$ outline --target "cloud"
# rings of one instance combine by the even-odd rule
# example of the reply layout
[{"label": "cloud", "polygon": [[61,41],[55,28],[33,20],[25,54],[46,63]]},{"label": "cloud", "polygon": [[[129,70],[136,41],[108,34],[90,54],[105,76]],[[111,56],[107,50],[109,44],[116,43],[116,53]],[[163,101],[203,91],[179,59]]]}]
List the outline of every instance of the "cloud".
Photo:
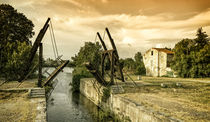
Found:
[{"label": "cloud", "polygon": [[108,3],[108,0],[101,0],[103,4],[104,3]]},{"label": "cloud", "polygon": [[[32,20],[35,26],[36,36],[48,17],[51,17],[55,32],[58,46],[60,51],[64,56],[64,58],[68,59],[76,53],[77,53],[80,47],[83,46],[85,41],[95,41],[96,32],[100,32],[103,36],[105,27],[108,27],[119,51],[119,55],[124,58],[127,57],[131,57],[138,51],[144,52],[148,49],[157,45],[173,47],[174,44],[183,38],[194,38],[196,33],[197,28],[202,26],[209,36],[210,34],[210,9],[208,9],[208,2],[204,1],[200,3],[195,2],[189,3],[189,6],[185,6],[187,3],[181,1],[169,3],[167,2],[162,2],[158,3],[153,1],[146,2],[141,0],[137,1],[133,1],[125,0],[121,1],[115,0],[47,0],[43,1],[29,0],[31,1],[23,0],[3,0],[3,3],[8,3],[12,5],[20,12],[24,13],[28,18]],[[53,56],[53,52],[49,48],[51,44],[48,32],[43,40],[46,45],[46,52],[47,56]],[[110,46],[110,43],[106,35],[105,38],[106,43]],[[176,6],[178,10],[172,10]],[[186,7],[186,10],[182,7]]]}]

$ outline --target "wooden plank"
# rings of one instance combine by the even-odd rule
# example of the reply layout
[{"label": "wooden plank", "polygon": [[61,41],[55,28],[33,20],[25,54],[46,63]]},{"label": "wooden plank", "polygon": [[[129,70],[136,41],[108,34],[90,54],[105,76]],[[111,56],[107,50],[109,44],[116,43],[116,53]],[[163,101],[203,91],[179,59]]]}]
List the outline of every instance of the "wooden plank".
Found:
[{"label": "wooden plank", "polygon": [[51,74],[46,80],[43,85],[44,86],[45,86],[51,82],[49,81],[52,81],[57,75],[61,70],[62,72],[62,70],[69,62],[69,60],[65,61],[63,62],[65,63],[63,63],[54,70]]},{"label": "wooden plank", "polygon": [[86,67],[90,72],[96,79],[101,85],[106,86],[108,84],[104,79],[101,74],[100,71],[97,70],[90,62],[86,62],[85,65]]}]

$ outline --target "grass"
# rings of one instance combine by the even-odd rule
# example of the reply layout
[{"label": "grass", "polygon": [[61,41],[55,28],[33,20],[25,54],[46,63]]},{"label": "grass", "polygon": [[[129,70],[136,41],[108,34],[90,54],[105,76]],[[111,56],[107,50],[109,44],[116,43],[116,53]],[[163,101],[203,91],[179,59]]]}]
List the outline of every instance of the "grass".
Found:
[{"label": "grass", "polygon": [[25,121],[35,121],[36,112],[36,104],[34,104],[29,100],[31,99],[27,99],[27,93],[25,92],[16,93],[6,92],[0,92],[0,120],[5,122],[8,121],[14,121],[18,122]]},{"label": "grass", "polygon": [[30,88],[37,87],[36,83],[37,81],[37,79],[30,79],[25,81],[21,83],[20,83],[17,81],[9,81],[5,83],[0,86],[0,89],[4,89],[17,88]]},{"label": "grass", "polygon": [[[194,121],[210,121],[210,87],[209,78],[200,79],[202,78],[195,79],[187,78],[188,79],[182,78],[176,78],[154,77],[142,77],[142,81],[137,81],[137,83],[141,82],[145,83],[149,83],[152,85],[148,85],[136,87],[128,86],[124,86],[125,91],[127,92],[126,94],[122,94],[122,96],[127,98],[131,100],[144,105],[148,107],[156,110],[156,111],[164,113],[166,115],[181,119],[181,120]],[[167,85],[168,86],[164,88],[160,86],[161,82]],[[177,86],[176,83],[180,83],[181,85],[182,86]],[[131,77],[135,79],[136,75]]]},{"label": "grass", "polygon": [[11,81],[7,82],[0,86],[0,121],[5,122],[13,121],[16,122],[24,122],[35,121],[36,117],[40,112],[37,108],[40,99],[44,99],[43,98],[39,98],[31,99],[28,98],[28,92],[27,88],[32,88],[37,87],[34,83],[38,80],[34,79],[30,79],[30,80],[25,81],[20,84],[19,82],[15,81]]}]

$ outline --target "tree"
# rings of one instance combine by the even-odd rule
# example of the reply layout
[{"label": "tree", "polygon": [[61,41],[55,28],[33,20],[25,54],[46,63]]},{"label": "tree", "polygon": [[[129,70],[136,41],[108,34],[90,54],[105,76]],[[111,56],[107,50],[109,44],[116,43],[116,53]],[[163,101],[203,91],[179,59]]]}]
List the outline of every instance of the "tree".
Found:
[{"label": "tree", "polygon": [[47,60],[43,59],[43,66],[46,67],[57,67],[62,64],[57,60],[52,59],[50,58],[45,59]]},{"label": "tree", "polygon": [[137,52],[134,57],[135,61],[135,63],[136,67],[135,74],[140,75],[145,75],[146,73],[146,69],[143,62],[143,58],[141,53],[139,52]]},{"label": "tree", "polygon": [[144,75],[146,74],[146,70],[143,62],[143,58],[140,52],[137,52],[134,57],[134,59],[130,58],[122,59],[120,59],[120,63],[123,67],[123,69],[131,73],[135,73],[137,75]]},{"label": "tree", "polygon": [[[8,62],[6,62],[6,64],[3,70],[4,72],[4,77],[8,80],[18,80],[20,78],[21,74],[25,73],[23,72],[26,66],[25,63],[26,65],[28,58],[29,60],[29,55],[28,51],[29,53],[31,49],[31,46],[27,45],[26,42],[17,42],[17,50],[13,50],[13,53],[9,54],[8,57]],[[38,61],[38,56],[37,59],[36,57],[34,62],[33,60],[33,66],[36,66],[35,62],[36,64]],[[32,69],[34,67],[31,67],[31,71]],[[12,44],[14,44],[13,42]]]},{"label": "tree", "polygon": [[196,33],[197,38],[195,39],[195,43],[196,51],[198,51],[203,48],[204,48],[205,45],[208,44],[209,40],[208,41],[208,36],[205,31],[204,33],[202,28],[199,28],[197,31],[197,35]]},{"label": "tree", "polygon": [[[34,35],[33,28],[34,26],[31,20],[27,19],[22,13],[17,12],[12,6],[5,4],[0,4],[0,70],[0,75],[4,77],[8,78],[8,76],[14,75],[16,74],[7,74],[9,73],[13,73],[14,69],[15,70],[22,72],[20,67],[18,66],[23,66],[21,62],[25,62],[28,58],[24,58],[26,52],[24,51],[30,51],[28,50],[31,46],[31,42],[29,39]],[[17,66],[20,68],[16,69],[15,68],[18,68],[15,66]],[[20,53],[24,53],[25,54],[20,54]],[[13,65],[14,68],[12,68]],[[23,56],[22,58],[20,57]]]},{"label": "tree", "polygon": [[[17,12],[12,6],[5,4],[1,4],[0,7],[0,38],[1,36],[0,40],[1,44],[3,43],[10,42],[16,42],[20,41],[23,42],[32,43],[28,40],[34,35],[33,28],[34,26],[31,20],[27,19],[22,13]],[[1,48],[2,48],[2,44],[1,46],[0,44]]]},{"label": "tree", "polygon": [[197,31],[197,35],[196,33],[197,38],[193,39],[184,39],[176,44],[173,50],[175,53],[172,63],[172,69],[176,72],[179,77],[209,77],[210,75],[210,69],[209,71],[210,64],[209,59],[210,61],[209,42],[208,36],[205,31],[204,33],[201,27]]},{"label": "tree", "polygon": [[86,68],[83,64],[86,62],[91,62],[98,70],[101,61],[101,57],[102,49],[98,42],[95,43],[91,42],[85,42],[85,44],[84,46],[80,48],[79,52],[73,57],[70,58],[72,59],[71,64],[72,66],[76,66],[74,67],[72,84],[72,89],[75,93],[75,91],[79,91],[80,81],[81,77],[82,78],[92,77],[92,75]]},{"label": "tree", "polygon": [[125,70],[133,72],[135,69],[135,61],[131,58],[127,58],[123,60],[123,67]]},{"label": "tree", "polygon": [[83,64],[86,62],[91,62],[98,70],[99,68],[99,66],[101,61],[101,57],[102,49],[99,43],[97,41],[96,43],[90,42],[85,42],[85,45],[84,46],[80,48],[79,52],[73,57],[71,57],[72,61],[72,65],[76,66],[75,71],[79,72],[78,71],[79,69],[84,70],[86,70],[86,68],[84,68]]},{"label": "tree", "polygon": [[183,39],[182,41],[178,42],[175,46],[173,50],[175,53],[175,55],[174,55],[171,67],[175,72],[176,70],[177,75],[181,77],[189,77],[189,72],[191,65],[191,61],[190,52],[194,44],[193,40],[189,39]]},{"label": "tree", "polygon": [[71,58],[76,66],[82,66],[84,62],[90,62],[97,66],[101,61],[101,55],[102,49],[98,42],[94,43],[90,42],[85,42],[85,45],[84,46],[80,48],[79,53],[73,57],[71,57]]}]

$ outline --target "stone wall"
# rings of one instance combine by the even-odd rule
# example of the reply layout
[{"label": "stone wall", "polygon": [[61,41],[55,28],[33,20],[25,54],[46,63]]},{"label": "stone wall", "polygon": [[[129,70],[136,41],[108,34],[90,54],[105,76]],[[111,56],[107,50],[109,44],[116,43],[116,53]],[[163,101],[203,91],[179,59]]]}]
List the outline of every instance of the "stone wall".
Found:
[{"label": "stone wall", "polygon": [[117,86],[115,86],[115,85],[111,87],[111,92],[110,96],[107,100],[106,102],[102,101],[103,93],[103,89],[104,87],[99,84],[92,78],[84,78],[86,79],[81,79],[80,84],[80,92],[98,106],[102,108],[103,110],[108,111],[116,115],[124,121],[141,122],[150,122],[169,121],[177,121],[172,119],[174,118],[168,118],[162,114],[154,111],[152,110],[148,110],[147,108],[140,104],[136,103],[129,99],[124,98],[119,95],[121,93],[123,93],[123,91],[122,87],[119,86],[119,90]]},{"label": "stone wall", "polygon": [[[146,70],[146,75],[149,76],[162,76],[167,74],[167,71],[171,71],[171,68],[169,67],[167,67],[167,53],[159,51],[156,51],[158,50],[151,48],[153,49],[148,50],[143,56],[143,60]],[[153,52],[153,55],[150,54]]]}]

